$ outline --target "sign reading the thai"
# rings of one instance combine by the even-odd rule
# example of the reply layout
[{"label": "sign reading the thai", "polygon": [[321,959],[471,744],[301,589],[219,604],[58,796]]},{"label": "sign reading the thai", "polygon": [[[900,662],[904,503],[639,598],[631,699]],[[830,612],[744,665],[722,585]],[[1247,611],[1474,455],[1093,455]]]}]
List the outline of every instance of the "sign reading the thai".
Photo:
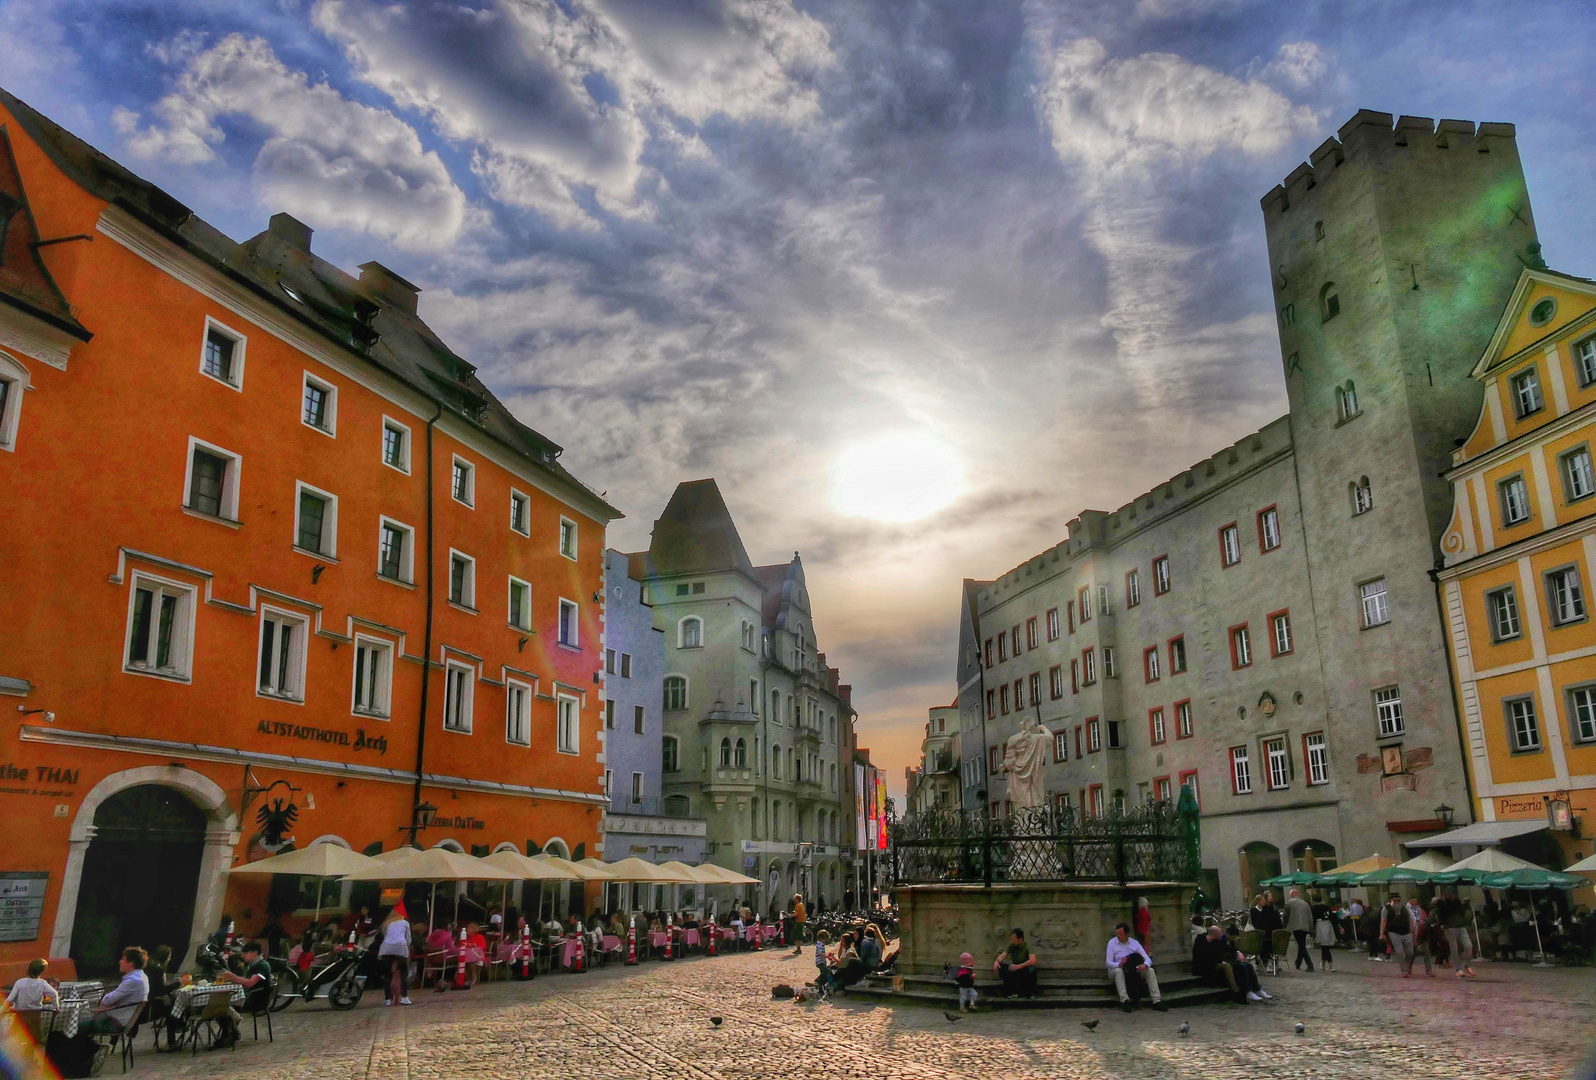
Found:
[{"label": "sign reading the thai", "polygon": [[[29,767],[7,762],[0,764],[0,794],[37,795],[59,797],[73,795],[64,785],[77,785],[81,770],[42,765]],[[11,786],[15,784],[44,786]]]},{"label": "sign reading the thai", "polygon": [[355,750],[374,750],[380,754],[385,754],[388,744],[385,736],[368,737],[363,728],[358,729],[352,740],[348,732],[275,721],[262,720],[257,727],[257,731],[264,734],[309,741],[321,742],[339,746],[350,747]]},{"label": "sign reading the thai", "polygon": [[0,872],[0,942],[32,941],[38,939],[48,879],[48,872]]}]

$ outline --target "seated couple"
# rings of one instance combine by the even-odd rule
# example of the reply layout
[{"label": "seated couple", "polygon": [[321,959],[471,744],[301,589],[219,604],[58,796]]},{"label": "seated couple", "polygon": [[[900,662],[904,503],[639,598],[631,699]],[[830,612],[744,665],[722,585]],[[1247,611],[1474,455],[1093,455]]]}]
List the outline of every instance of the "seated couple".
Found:
[{"label": "seated couple", "polygon": [[1193,946],[1192,973],[1214,984],[1228,987],[1238,1004],[1250,1001],[1255,1002],[1271,997],[1262,987],[1253,965],[1244,959],[1221,927],[1214,925],[1208,927],[1205,936],[1196,939]]}]

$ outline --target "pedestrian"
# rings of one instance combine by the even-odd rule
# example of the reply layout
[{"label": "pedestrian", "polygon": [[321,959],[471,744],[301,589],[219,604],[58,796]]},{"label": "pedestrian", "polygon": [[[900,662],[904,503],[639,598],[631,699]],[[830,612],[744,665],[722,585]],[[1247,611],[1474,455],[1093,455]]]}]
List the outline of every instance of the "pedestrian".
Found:
[{"label": "pedestrian", "polygon": [[974,979],[973,954],[964,951],[959,958],[959,966],[955,973],[954,980],[958,988],[960,1012],[976,1011],[977,992]]},{"label": "pedestrian", "polygon": [[1362,918],[1362,929],[1364,938],[1367,944],[1368,960],[1382,962],[1386,961],[1383,951],[1384,942],[1380,935],[1380,925],[1383,908],[1374,906],[1372,904],[1365,908]]},{"label": "pedestrian", "polygon": [[1312,909],[1308,902],[1302,898],[1300,890],[1293,888],[1285,905],[1286,913],[1285,928],[1291,933],[1296,944],[1297,950],[1294,962],[1294,969],[1300,970],[1305,965],[1310,973],[1314,971],[1312,958],[1308,951],[1308,936],[1313,932],[1314,920]]},{"label": "pedestrian", "polygon": [[794,894],[792,902],[792,909],[790,919],[790,934],[794,946],[793,955],[799,955],[802,951],[802,937],[806,916],[805,906],[801,894]]},{"label": "pedestrian", "polygon": [[1121,922],[1115,926],[1115,934],[1107,942],[1106,957],[1108,976],[1118,994],[1122,1010],[1128,1012],[1133,1010],[1130,991],[1134,984],[1128,985],[1128,978],[1139,977],[1149,993],[1154,1009],[1167,1012],[1167,1006],[1162,1002],[1160,989],[1153,969],[1153,963],[1145,949],[1140,943],[1131,938],[1128,924]]},{"label": "pedestrian", "polygon": [[1314,941],[1320,948],[1321,967],[1326,971],[1334,971],[1332,947],[1337,944],[1338,934],[1328,905],[1320,904],[1315,906]]},{"label": "pedestrian", "polygon": [[821,930],[816,933],[814,951],[814,962],[817,969],[816,985],[823,999],[831,995],[835,984],[831,973],[827,951],[830,940],[829,931]]},{"label": "pedestrian", "polygon": [[1253,907],[1249,910],[1249,919],[1252,929],[1261,932],[1262,938],[1258,958],[1259,967],[1272,963],[1273,955],[1273,931],[1283,928],[1279,910],[1274,906],[1272,893],[1265,893],[1254,897]]},{"label": "pedestrian", "polygon": [[1135,936],[1145,946],[1150,942],[1151,917],[1148,898],[1143,896],[1137,898],[1134,914]]},{"label": "pedestrian", "polygon": [[400,1005],[410,1005],[409,990],[409,960],[413,945],[412,930],[402,904],[397,904],[380,925],[378,959],[383,971],[383,986],[385,1005],[392,1006],[397,988]]},{"label": "pedestrian", "polygon": [[1435,924],[1416,898],[1408,902],[1408,908],[1413,935],[1415,957],[1422,957],[1426,975],[1434,978],[1433,964]]},{"label": "pedestrian", "polygon": [[1213,984],[1228,987],[1238,1004],[1260,1001],[1269,995],[1262,989],[1253,966],[1241,958],[1234,945],[1221,927],[1216,924],[1209,927],[1202,937],[1197,938],[1193,945],[1192,974]]},{"label": "pedestrian", "polygon": [[1393,958],[1402,966],[1403,978],[1411,977],[1413,961],[1413,922],[1408,907],[1398,894],[1392,893],[1381,911],[1380,922],[1380,938],[1389,945]]},{"label": "pedestrian", "polygon": [[1475,975],[1470,962],[1475,952],[1468,928],[1473,919],[1472,906],[1459,897],[1455,888],[1447,888],[1435,905],[1435,918],[1445,930],[1449,953],[1456,977],[1462,978]]},{"label": "pedestrian", "polygon": [[1005,997],[1016,995],[1026,998],[1034,997],[1037,984],[1037,958],[1027,945],[1023,929],[1016,927],[1011,930],[1009,945],[998,954],[993,966],[1002,984],[1002,992]]}]

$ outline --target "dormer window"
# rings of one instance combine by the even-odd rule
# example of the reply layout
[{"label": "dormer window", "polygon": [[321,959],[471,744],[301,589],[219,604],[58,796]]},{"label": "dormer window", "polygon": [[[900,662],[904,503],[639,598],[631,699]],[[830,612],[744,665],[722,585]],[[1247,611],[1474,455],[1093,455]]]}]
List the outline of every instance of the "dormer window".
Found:
[{"label": "dormer window", "polygon": [[1513,376],[1511,380],[1512,393],[1516,414],[1521,419],[1540,411],[1545,406],[1537,369],[1530,367]]}]

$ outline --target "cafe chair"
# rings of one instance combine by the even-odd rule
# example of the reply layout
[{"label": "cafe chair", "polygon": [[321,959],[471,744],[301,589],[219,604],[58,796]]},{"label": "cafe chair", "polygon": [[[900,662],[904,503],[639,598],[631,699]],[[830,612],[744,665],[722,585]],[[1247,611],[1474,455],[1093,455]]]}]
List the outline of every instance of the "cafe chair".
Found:
[{"label": "cafe chair", "polygon": [[[220,1033],[225,1027],[223,1022],[231,1017],[231,987],[227,986],[202,994],[196,993],[190,1001],[186,1019],[185,1038],[189,1041],[192,1056],[199,1048],[202,1032],[207,1035],[206,1043],[207,1047],[214,1045]],[[236,1048],[236,1039],[232,1044]]]},{"label": "cafe chair", "polygon": [[148,1000],[141,1005],[139,1011],[125,1028],[105,1036],[105,1043],[108,1052],[118,1053],[121,1061],[121,1071],[125,1073],[130,1065],[134,1065],[134,1041],[143,1022],[148,1018],[150,1006]]},{"label": "cafe chair", "polygon": [[271,1007],[274,997],[272,979],[268,978],[262,986],[247,994],[245,1001],[244,1014],[250,1016],[252,1020],[254,1040],[258,1042],[260,1019],[264,1018],[267,1023],[269,1042],[274,1042]]},{"label": "cafe chair", "polygon": [[1271,935],[1272,947],[1271,966],[1273,974],[1278,976],[1282,969],[1282,963],[1286,959],[1292,943],[1293,937],[1290,931],[1282,929],[1272,931]]},{"label": "cafe chair", "polygon": [[443,979],[447,969],[450,953],[446,950],[430,950],[425,953],[423,961],[421,985],[426,986],[430,976],[434,982]]}]

